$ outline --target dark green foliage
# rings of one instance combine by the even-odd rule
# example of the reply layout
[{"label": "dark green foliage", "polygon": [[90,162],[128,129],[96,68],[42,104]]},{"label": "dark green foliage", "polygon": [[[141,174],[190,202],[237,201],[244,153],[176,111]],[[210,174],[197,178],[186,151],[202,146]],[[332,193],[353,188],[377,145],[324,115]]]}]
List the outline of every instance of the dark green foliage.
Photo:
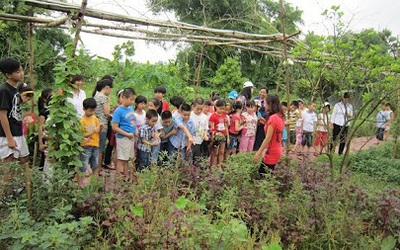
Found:
[{"label": "dark green foliage", "polygon": [[372,177],[381,179],[384,181],[399,183],[400,181],[400,159],[393,158],[393,143],[385,143],[383,145],[359,152],[351,158],[351,164],[349,170],[356,172],[364,173],[369,175]]}]

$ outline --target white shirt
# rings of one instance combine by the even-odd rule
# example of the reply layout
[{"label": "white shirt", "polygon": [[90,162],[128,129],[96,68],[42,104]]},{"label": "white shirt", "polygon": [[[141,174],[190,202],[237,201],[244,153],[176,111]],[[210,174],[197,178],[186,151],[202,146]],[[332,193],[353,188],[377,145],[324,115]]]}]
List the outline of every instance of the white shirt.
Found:
[{"label": "white shirt", "polygon": [[71,103],[73,105],[77,112],[77,117],[80,118],[84,115],[83,104],[83,102],[86,98],[86,93],[81,89],[79,89],[79,93],[77,94],[73,91],[72,90],[73,97],[71,98],[67,98],[67,101]]},{"label": "white shirt", "polygon": [[307,111],[302,115],[303,125],[303,131],[308,132],[314,132],[314,126],[318,119],[317,116],[318,115],[314,112]]},{"label": "white shirt", "polygon": [[199,145],[203,142],[206,131],[208,131],[209,127],[208,116],[203,113],[202,113],[199,115],[197,115],[192,111],[190,115],[190,119],[192,120],[196,131],[194,137],[194,144]]},{"label": "white shirt", "polygon": [[[353,117],[353,106],[350,104],[346,104],[346,105],[342,102],[338,102],[340,103],[335,104],[331,118],[331,122],[334,124],[341,126],[349,126],[349,124],[348,120],[352,117]],[[347,111],[347,116],[346,114]]]},{"label": "white shirt", "polygon": [[328,114],[320,113],[318,116],[318,121],[324,122],[323,123],[323,125],[319,124],[318,123],[317,130],[317,131],[321,131],[325,132],[329,131],[327,130],[330,120],[331,122],[331,116]]}]

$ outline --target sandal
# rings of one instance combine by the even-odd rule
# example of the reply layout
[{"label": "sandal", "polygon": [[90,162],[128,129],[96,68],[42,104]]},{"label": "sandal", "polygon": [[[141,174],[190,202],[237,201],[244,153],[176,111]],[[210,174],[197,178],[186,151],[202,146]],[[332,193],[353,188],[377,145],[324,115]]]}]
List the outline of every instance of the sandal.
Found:
[{"label": "sandal", "polygon": [[115,166],[113,164],[109,164],[107,165],[103,165],[103,168],[106,168],[110,170],[116,170]]}]

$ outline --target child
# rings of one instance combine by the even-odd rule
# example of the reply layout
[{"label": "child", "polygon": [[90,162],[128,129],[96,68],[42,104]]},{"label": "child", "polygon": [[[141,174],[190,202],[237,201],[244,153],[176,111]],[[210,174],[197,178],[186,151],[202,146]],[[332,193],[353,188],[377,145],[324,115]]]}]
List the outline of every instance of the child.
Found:
[{"label": "child", "polygon": [[[162,116],[158,115],[158,119],[156,124],[155,124],[151,142],[152,144],[151,151],[152,161],[157,163],[160,150],[160,145],[161,141],[160,136],[163,128],[162,123],[161,117]],[[161,102],[156,98],[151,98],[149,101],[148,106],[148,110],[153,110],[157,111],[161,105]]]},{"label": "child", "polygon": [[[9,58],[0,61],[0,70],[8,80],[0,86],[0,159],[7,162],[18,160],[22,163],[24,163],[28,161],[29,152],[26,140],[23,135],[22,124],[22,114],[21,103],[22,101],[19,95],[17,88],[18,83],[24,79],[24,72],[20,63],[14,59]],[[3,181],[8,182],[8,171],[4,171]]]},{"label": "child", "polygon": [[[108,143],[105,152],[104,166],[109,169],[113,170],[117,169],[115,167],[117,161],[116,152],[113,150],[116,145],[116,139],[115,132],[112,128],[110,120],[110,133],[108,133]],[[113,114],[118,107],[120,104],[121,106],[123,89],[121,89],[116,92],[117,105],[115,105],[111,113]]]},{"label": "child", "polygon": [[[84,139],[82,140],[81,145],[83,148],[83,152],[81,152],[80,156],[82,163],[82,167],[80,168],[80,172],[85,173],[86,178],[93,172],[97,176],[99,172],[98,164],[99,154],[100,133],[102,130],[104,125],[99,122],[98,118],[94,115],[97,104],[95,98],[88,98],[83,101],[83,105],[84,113],[80,120],[80,121],[84,135]],[[83,180],[80,178],[80,174],[77,174],[78,183],[81,187],[84,186]],[[90,163],[90,168],[88,167]]]},{"label": "child", "polygon": [[170,141],[173,147],[173,153],[179,151],[182,155],[182,160],[188,161],[188,153],[190,153],[194,142],[193,134],[195,134],[195,128],[193,122],[190,117],[191,108],[189,104],[183,103],[180,108],[177,114],[173,118],[174,127],[178,132],[170,137]]},{"label": "child", "polygon": [[315,111],[316,104],[315,103],[311,101],[308,106],[308,109],[303,113],[302,118],[302,139],[301,143],[302,147],[302,151],[304,152],[304,147],[307,146],[307,152],[309,152],[311,147],[312,147],[314,130],[315,130],[315,125],[318,120],[317,114],[313,111]]},{"label": "child", "polygon": [[[208,101],[205,101],[203,108],[203,114],[205,114],[209,121],[209,119],[213,112],[213,104],[211,101],[207,100]],[[211,145],[210,141],[203,141],[201,148],[202,153],[205,157],[209,157],[212,149],[212,145]],[[212,137],[211,136],[210,131],[208,131],[208,138]]]},{"label": "child", "polygon": [[146,168],[150,166],[152,156],[151,155],[151,149],[155,144],[155,143],[159,144],[159,142],[152,142],[152,136],[155,131],[155,125],[158,120],[158,114],[156,110],[148,110],[146,113],[146,122],[139,130],[138,140],[137,157],[137,171],[141,171]]},{"label": "child", "polygon": [[201,111],[203,111],[204,103],[204,99],[202,98],[196,98],[193,103],[192,106],[192,111],[190,115],[190,118],[193,122],[195,127],[194,144],[192,149],[193,163],[197,166],[198,166],[201,159],[201,158],[205,156],[202,154],[201,144],[202,146],[203,141],[207,141],[209,140],[208,135],[209,124],[208,123],[208,117]]},{"label": "child", "polygon": [[228,123],[227,116],[225,112],[225,101],[220,99],[216,101],[215,108],[215,112],[210,116],[209,121],[210,128],[212,141],[212,147],[210,151],[211,155],[210,160],[210,166],[221,166],[222,163],[225,157],[225,150],[226,144],[230,145],[230,139],[228,129]]},{"label": "child", "polygon": [[146,114],[145,109],[147,104],[147,100],[145,96],[140,95],[135,98],[135,110],[136,124],[137,130],[139,130],[141,126],[145,124],[146,120]]},{"label": "child", "polygon": [[41,92],[41,96],[39,99],[38,103],[41,103],[41,108],[39,111],[38,131],[38,135],[39,151],[41,151],[41,158],[39,166],[39,170],[43,170],[45,162],[45,151],[47,146],[47,142],[48,138],[45,132],[45,122],[47,121],[49,114],[49,102],[53,93],[54,93],[52,89],[48,88],[46,88]]},{"label": "child", "polygon": [[239,151],[242,152],[251,152],[253,149],[255,138],[257,126],[258,118],[256,114],[256,106],[254,101],[247,101],[246,104],[246,112],[243,112],[242,116],[244,121],[244,125],[242,131],[240,139],[239,147]]},{"label": "child", "polygon": [[[285,126],[283,131],[282,138],[282,147],[285,148],[286,148],[287,138],[288,140],[288,135],[286,126]],[[287,102],[282,102],[281,104],[284,117],[284,120],[287,121],[288,119],[288,111]]]},{"label": "child", "polygon": [[330,106],[329,102],[325,102],[321,112],[318,116],[317,127],[316,138],[314,142],[315,151],[314,155],[316,156],[322,153],[323,149],[327,145],[328,141],[328,131],[330,120],[330,116],[329,112],[330,110]]},{"label": "child", "polygon": [[113,86],[113,82],[109,79],[105,79],[97,82],[96,87],[93,93],[95,95],[94,98],[97,104],[97,106],[95,110],[95,114],[101,123],[105,125],[100,133],[99,155],[98,153],[99,160],[98,163],[99,165],[97,169],[100,171],[102,166],[103,160],[103,154],[105,150],[107,138],[108,128],[107,124],[111,117],[110,106],[109,96],[112,90]]},{"label": "child", "polygon": [[[160,147],[160,151],[162,152],[166,152],[167,156],[171,156],[173,152],[173,147],[169,139],[172,135],[176,135],[177,131],[174,127],[172,115],[173,114],[169,111],[163,111],[161,115],[162,123],[163,127],[162,132],[160,136],[161,142]],[[164,159],[163,157],[162,162],[164,162],[165,158]]]},{"label": "child", "polygon": [[228,129],[230,138],[230,142],[227,146],[226,154],[225,158],[227,158],[232,154],[236,154],[236,149],[238,142],[239,134],[240,132],[243,128],[243,121],[241,115],[243,107],[243,106],[242,102],[238,101],[236,101],[232,106],[233,112],[232,110],[231,117],[231,121]]},{"label": "child", "polygon": [[386,140],[386,141],[390,139],[390,126],[391,124],[394,120],[395,116],[393,111],[392,106],[390,103],[386,103],[385,105],[386,109],[389,113],[390,119],[387,123],[386,128],[385,126],[384,136],[384,140]]},{"label": "child", "polygon": [[157,110],[157,111],[160,116],[162,112],[165,111],[169,111],[169,106],[168,102],[164,100],[165,94],[166,96],[166,91],[165,87],[161,86],[157,86],[154,90],[155,98],[157,98],[160,102],[161,104]]},{"label": "child", "polygon": [[131,88],[125,88],[122,93],[121,100],[121,104],[115,111],[113,115],[112,122],[112,128],[116,133],[117,160],[117,170],[122,173],[126,176],[128,176],[128,161],[134,157],[134,140],[136,133],[136,121],[134,113],[133,105],[135,98],[135,91]]},{"label": "child", "polygon": [[296,144],[296,125],[300,117],[300,113],[298,109],[298,102],[296,101],[292,101],[290,105],[290,109],[288,113],[288,118],[286,122],[284,123],[287,125],[289,125],[289,142],[292,144]]},{"label": "child", "polygon": [[377,144],[378,143],[384,139],[384,132],[387,125],[391,118],[390,119],[390,114],[386,109],[385,103],[381,105],[381,110],[378,112],[375,120],[376,122],[376,129],[377,127],[376,135],[376,139],[378,140]]},{"label": "child", "polygon": [[179,113],[180,106],[185,102],[185,99],[183,97],[179,96],[174,96],[170,98],[170,102],[172,106],[173,104],[172,116],[175,117],[175,115]]},{"label": "child", "polygon": [[208,100],[204,102],[203,111],[204,115],[205,114],[209,119],[210,117],[211,116],[213,112],[210,111],[212,111],[211,107],[212,109],[213,103],[210,101]]}]

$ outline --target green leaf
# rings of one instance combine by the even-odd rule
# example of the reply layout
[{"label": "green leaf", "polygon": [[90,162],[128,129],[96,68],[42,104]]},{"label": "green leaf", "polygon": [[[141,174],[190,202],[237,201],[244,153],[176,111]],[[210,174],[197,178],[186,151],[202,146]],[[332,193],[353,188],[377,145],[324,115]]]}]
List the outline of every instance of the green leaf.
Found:
[{"label": "green leaf", "polygon": [[279,244],[275,243],[271,243],[271,244],[267,246],[264,246],[263,245],[262,250],[282,250],[281,246]]},{"label": "green leaf", "polygon": [[393,236],[389,236],[385,238],[382,242],[380,248],[381,246],[381,250],[391,250],[395,249],[396,244],[396,240]]},{"label": "green leaf", "polygon": [[186,208],[186,207],[190,202],[189,200],[184,197],[186,196],[182,196],[180,197],[176,200],[175,205],[178,209],[182,209],[181,210]]},{"label": "green leaf", "polygon": [[131,204],[130,209],[133,215],[141,217],[143,217],[144,213],[144,209],[141,204],[139,204],[134,206],[132,205]]}]

